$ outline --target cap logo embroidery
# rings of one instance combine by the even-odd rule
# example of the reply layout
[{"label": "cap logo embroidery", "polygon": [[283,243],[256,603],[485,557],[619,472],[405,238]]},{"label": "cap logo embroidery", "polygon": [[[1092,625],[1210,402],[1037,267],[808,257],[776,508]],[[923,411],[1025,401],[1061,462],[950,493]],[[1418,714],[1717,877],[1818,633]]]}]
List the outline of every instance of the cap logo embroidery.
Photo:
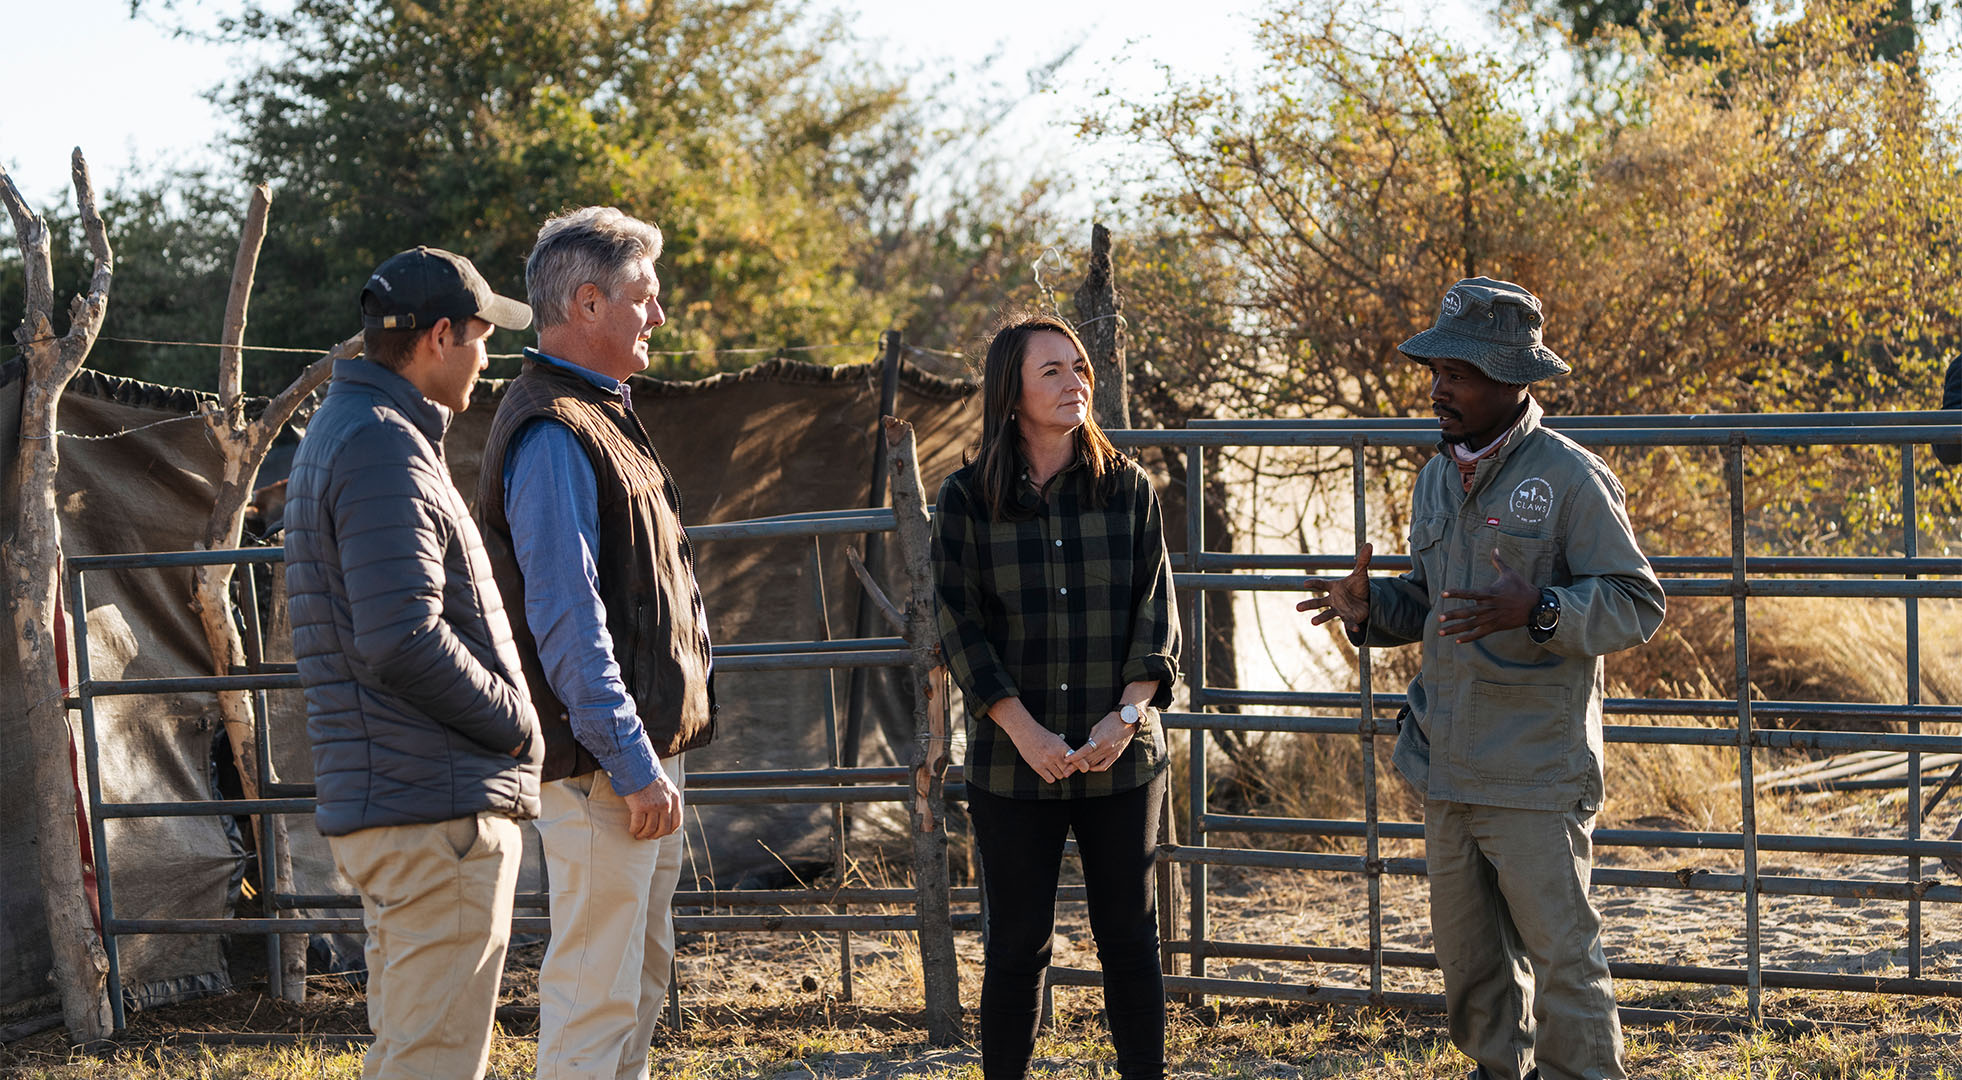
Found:
[{"label": "cap logo embroidery", "polygon": [[1442,313],[1447,317],[1457,317],[1463,312],[1465,304],[1464,296],[1460,291],[1455,289],[1448,292],[1443,299],[1441,307]]},{"label": "cap logo embroidery", "polygon": [[1527,524],[1537,524],[1546,520],[1551,511],[1554,493],[1550,483],[1539,477],[1533,477],[1522,482],[1510,496],[1509,508],[1514,517]]},{"label": "cap logo embroidery", "polygon": [[370,280],[372,283],[379,284],[384,291],[392,293],[392,285],[386,278],[379,274],[374,274]]}]

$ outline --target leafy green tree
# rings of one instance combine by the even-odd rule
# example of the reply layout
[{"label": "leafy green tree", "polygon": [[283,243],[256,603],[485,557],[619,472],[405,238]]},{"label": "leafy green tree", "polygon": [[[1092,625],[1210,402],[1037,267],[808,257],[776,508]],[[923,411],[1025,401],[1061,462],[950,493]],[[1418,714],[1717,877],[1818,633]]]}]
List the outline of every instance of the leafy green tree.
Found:
[{"label": "leafy green tree", "polygon": [[[201,389],[216,388],[217,354],[213,348],[140,344],[146,341],[215,341],[220,334],[232,266],[246,194],[231,196],[202,173],[148,180],[105,194],[100,209],[117,253],[115,291],[100,339],[89,357],[89,367],[112,374]],[[80,223],[72,206],[45,210],[50,229],[58,291],[65,295],[85,290],[90,271]],[[23,304],[21,268],[16,252],[0,255],[0,327],[18,326]],[[13,353],[0,348],[0,360]]]}]

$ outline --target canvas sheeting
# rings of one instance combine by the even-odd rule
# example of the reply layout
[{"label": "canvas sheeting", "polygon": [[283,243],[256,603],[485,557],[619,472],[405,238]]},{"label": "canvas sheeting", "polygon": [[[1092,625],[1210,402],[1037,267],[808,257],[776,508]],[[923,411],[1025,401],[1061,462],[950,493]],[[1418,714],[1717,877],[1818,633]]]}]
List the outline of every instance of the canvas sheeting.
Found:
[{"label": "canvas sheeting", "polygon": [[[778,360],[698,382],[633,381],[635,407],[682,488],[688,522],[714,522],[863,505],[869,493],[879,390],[876,364],[830,367]],[[201,395],[84,371],[62,401],[58,493],[66,555],[184,550],[200,535],[210,508],[220,457],[194,412]],[[220,728],[211,695],[97,699],[105,798],[116,802],[212,798],[211,745]],[[179,817],[107,823],[118,916],[224,916],[241,854],[215,818]],[[50,963],[34,851],[34,824],[17,657],[0,648],[0,771],[16,779],[0,797],[0,1006],[45,994]],[[202,674],[210,664],[198,622],[188,606],[189,570],[92,573],[87,586],[90,657],[96,679]],[[810,540],[728,540],[700,545],[699,570],[717,642],[814,640],[823,630],[811,599]],[[723,708],[715,745],[690,757],[690,772],[825,765],[822,672],[726,673],[717,680]],[[819,805],[699,807],[688,815],[691,873],[726,887],[828,862],[830,810]],[[979,401],[972,384],[932,376],[907,365],[896,412],[915,423],[929,498],[979,432]],[[158,935],[122,938],[122,973],[142,1004],[194,987],[222,985],[227,976],[216,938]],[[911,731],[910,690],[899,673],[881,673],[871,681],[862,764],[891,763]],[[481,447],[501,386],[484,383],[445,441],[459,490],[474,495]],[[858,536],[823,540],[821,555],[831,637],[851,636],[860,592],[841,551]],[[311,779],[297,693],[274,695],[271,748],[281,780]],[[307,816],[290,817],[297,893],[346,891]],[[0,370],[0,475],[11,476],[22,385],[18,359]],[[270,628],[269,656],[287,656],[281,618]],[[847,678],[840,672],[833,687],[842,726]],[[878,814],[860,810],[861,828],[880,829]],[[888,569],[888,592],[899,596],[898,574]]]}]

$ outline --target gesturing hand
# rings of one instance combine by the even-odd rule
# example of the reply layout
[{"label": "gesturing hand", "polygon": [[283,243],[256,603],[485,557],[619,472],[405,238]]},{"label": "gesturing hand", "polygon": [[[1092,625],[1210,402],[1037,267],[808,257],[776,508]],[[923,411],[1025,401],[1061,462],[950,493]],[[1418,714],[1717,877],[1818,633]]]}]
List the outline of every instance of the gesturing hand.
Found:
[{"label": "gesturing hand", "polygon": [[1492,553],[1492,562],[1500,575],[1488,591],[1448,590],[1440,594],[1443,599],[1470,601],[1470,605],[1443,612],[1439,615],[1441,636],[1454,637],[1460,644],[1474,641],[1491,633],[1526,626],[1534,608],[1539,602],[1540,590],[1504,564],[1496,547]]},{"label": "gesturing hand", "polygon": [[1322,578],[1308,579],[1306,586],[1317,593],[1315,597],[1299,602],[1296,610],[1302,612],[1317,611],[1310,623],[1318,626],[1338,616],[1342,618],[1346,628],[1352,631],[1358,630],[1367,620],[1369,611],[1369,579],[1367,570],[1374,546],[1365,542],[1359,548],[1354,568],[1347,576],[1337,579]]},{"label": "gesturing hand", "polygon": [[664,773],[644,788],[623,797],[629,811],[628,830],[635,839],[644,840],[658,839],[675,831],[682,823],[682,794]]}]

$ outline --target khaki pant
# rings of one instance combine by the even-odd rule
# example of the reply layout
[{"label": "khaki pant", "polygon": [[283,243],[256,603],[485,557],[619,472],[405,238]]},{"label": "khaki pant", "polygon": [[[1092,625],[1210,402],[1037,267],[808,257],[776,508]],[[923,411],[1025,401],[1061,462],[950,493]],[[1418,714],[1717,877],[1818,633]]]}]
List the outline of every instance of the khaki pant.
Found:
[{"label": "khaki pant", "polygon": [[[541,1080],[646,1080],[652,1032],[667,996],[674,955],[672,897],[680,876],[685,829],[653,841],[634,840],[628,831],[628,809],[602,772],[542,784],[539,829],[549,880],[552,934],[539,974],[540,1017],[537,1077]],[[661,760],[667,775],[678,787],[685,783],[682,755]]]},{"label": "khaki pant", "polygon": [[328,839],[338,869],[356,885],[362,901],[366,943],[368,1020],[375,1037],[363,1060],[363,1080],[481,1078],[485,1075],[522,851],[521,828],[509,818],[481,814],[440,823],[378,827]]},{"label": "khaki pant", "polygon": [[1479,1065],[1488,1080],[1517,1080],[1537,1069],[1542,1080],[1621,1080],[1623,1043],[1607,964],[1601,945],[1599,916],[1588,900],[1593,815],[1576,811],[1548,812],[1431,801],[1425,807],[1425,839],[1436,955],[1444,978],[1449,1029],[1453,1042]]}]

